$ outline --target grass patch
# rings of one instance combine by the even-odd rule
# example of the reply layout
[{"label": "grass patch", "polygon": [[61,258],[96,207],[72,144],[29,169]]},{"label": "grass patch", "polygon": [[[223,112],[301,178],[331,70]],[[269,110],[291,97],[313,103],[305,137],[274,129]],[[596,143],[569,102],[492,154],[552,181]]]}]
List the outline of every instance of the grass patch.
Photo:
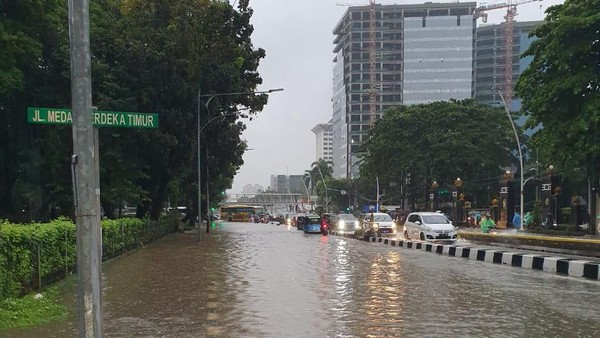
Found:
[{"label": "grass patch", "polygon": [[68,312],[65,306],[60,303],[57,287],[51,287],[43,291],[41,298],[36,299],[34,294],[29,294],[21,298],[6,299],[0,302],[0,329],[12,328],[30,326],[46,323],[61,319],[66,318]]}]

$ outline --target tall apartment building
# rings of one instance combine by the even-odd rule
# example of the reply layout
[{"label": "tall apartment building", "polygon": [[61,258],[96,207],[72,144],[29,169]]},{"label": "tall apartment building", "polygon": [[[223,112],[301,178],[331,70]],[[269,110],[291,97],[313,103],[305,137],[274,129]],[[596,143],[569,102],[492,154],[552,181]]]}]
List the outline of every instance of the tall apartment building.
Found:
[{"label": "tall apartment building", "polygon": [[[489,104],[502,107],[503,103],[502,98],[500,93],[504,91],[506,80],[506,74],[505,23],[502,24],[479,26],[476,31],[475,83],[475,98],[479,101],[485,104]],[[529,47],[535,38],[527,36],[532,30],[543,23],[543,21],[530,21],[528,22],[515,22],[513,30],[512,82],[514,87],[515,86],[521,73],[527,68],[532,59],[531,57],[521,58],[521,56]],[[520,100],[514,95],[511,106],[511,111],[516,111],[520,109]]]},{"label": "tall apartment building", "polygon": [[303,175],[289,175],[288,179],[289,183],[289,192],[292,193],[305,193],[306,189],[303,180]]},{"label": "tall apartment building", "polygon": [[[392,106],[425,103],[453,99],[464,99],[473,97],[473,67],[475,20],[472,14],[476,6],[476,2],[458,3],[430,3],[411,5],[375,5],[375,42],[376,114],[380,116]],[[370,74],[370,5],[350,7],[333,30],[335,37],[333,77],[332,120],[334,176],[353,178],[358,176],[359,147],[368,137],[370,125],[369,92],[371,87]]]},{"label": "tall apartment building", "polygon": [[288,188],[288,184],[287,177],[286,175],[271,175],[270,178],[270,190],[273,192],[287,192]]},{"label": "tall apartment building", "polygon": [[319,159],[323,159],[327,161],[333,161],[332,152],[333,148],[332,137],[332,122],[331,120],[327,123],[322,123],[318,124],[311,130],[316,136],[316,156],[315,161],[318,161]]},{"label": "tall apartment building", "polygon": [[270,179],[271,183],[271,191],[279,193],[304,193],[306,190],[303,180],[303,175],[271,175]]}]

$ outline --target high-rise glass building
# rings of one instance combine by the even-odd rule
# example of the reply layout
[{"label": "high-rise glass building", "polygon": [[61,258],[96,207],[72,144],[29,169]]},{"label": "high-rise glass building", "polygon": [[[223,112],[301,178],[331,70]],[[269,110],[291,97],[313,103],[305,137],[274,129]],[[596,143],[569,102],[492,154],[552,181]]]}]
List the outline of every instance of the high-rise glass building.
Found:
[{"label": "high-rise glass building", "polygon": [[[503,105],[501,94],[504,90],[506,81],[506,23],[500,24],[479,26],[476,31],[475,68],[475,98],[482,103],[502,107]],[[513,26],[512,76],[513,87],[515,87],[520,75],[528,66],[531,61],[532,57],[521,58],[521,56],[529,47],[535,38],[529,37],[529,33],[538,26],[544,23],[541,21],[529,21],[527,22],[515,22]],[[516,111],[520,109],[520,101],[517,96],[513,96],[511,107],[511,111]]]},{"label": "high-rise glass building", "polygon": [[429,3],[414,5],[374,5],[375,22],[374,49],[371,49],[371,6],[357,6],[349,8],[334,29],[333,90],[332,105],[333,111],[332,124],[334,177],[357,178],[359,169],[357,163],[360,157],[360,145],[367,140],[370,126],[370,92],[372,83],[370,75],[370,51],[375,53],[375,80],[373,84],[376,92],[375,113],[378,118],[392,106],[426,103],[443,100],[472,98],[474,93],[473,76],[475,21],[472,15],[477,2],[459,3]]}]

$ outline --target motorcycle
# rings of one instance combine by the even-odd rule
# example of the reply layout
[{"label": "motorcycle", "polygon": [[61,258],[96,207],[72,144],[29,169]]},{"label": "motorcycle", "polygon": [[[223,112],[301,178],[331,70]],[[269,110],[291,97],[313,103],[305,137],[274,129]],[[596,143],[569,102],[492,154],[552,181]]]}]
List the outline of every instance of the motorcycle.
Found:
[{"label": "motorcycle", "polygon": [[323,236],[327,236],[329,233],[329,226],[326,220],[322,220],[320,226],[320,230]]}]

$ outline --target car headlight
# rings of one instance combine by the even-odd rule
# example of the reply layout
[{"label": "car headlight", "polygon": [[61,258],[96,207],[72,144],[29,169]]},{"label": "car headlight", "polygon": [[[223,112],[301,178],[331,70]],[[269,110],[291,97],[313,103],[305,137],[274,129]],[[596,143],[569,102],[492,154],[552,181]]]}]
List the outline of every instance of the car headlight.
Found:
[{"label": "car headlight", "polygon": [[395,224],[393,221],[391,226],[393,230],[396,230],[397,228],[396,222]]},{"label": "car headlight", "polygon": [[377,223],[373,223],[372,226],[373,230],[378,230],[379,226],[379,224]]},{"label": "car headlight", "polygon": [[358,229],[360,226],[360,224],[358,220],[355,220],[354,225],[355,223],[355,229]]},{"label": "car headlight", "polygon": [[345,226],[345,221],[341,220],[339,222],[339,226],[340,228],[344,228]]},{"label": "car headlight", "polygon": [[429,227],[424,227],[423,230],[427,232],[431,232],[433,230]]}]

